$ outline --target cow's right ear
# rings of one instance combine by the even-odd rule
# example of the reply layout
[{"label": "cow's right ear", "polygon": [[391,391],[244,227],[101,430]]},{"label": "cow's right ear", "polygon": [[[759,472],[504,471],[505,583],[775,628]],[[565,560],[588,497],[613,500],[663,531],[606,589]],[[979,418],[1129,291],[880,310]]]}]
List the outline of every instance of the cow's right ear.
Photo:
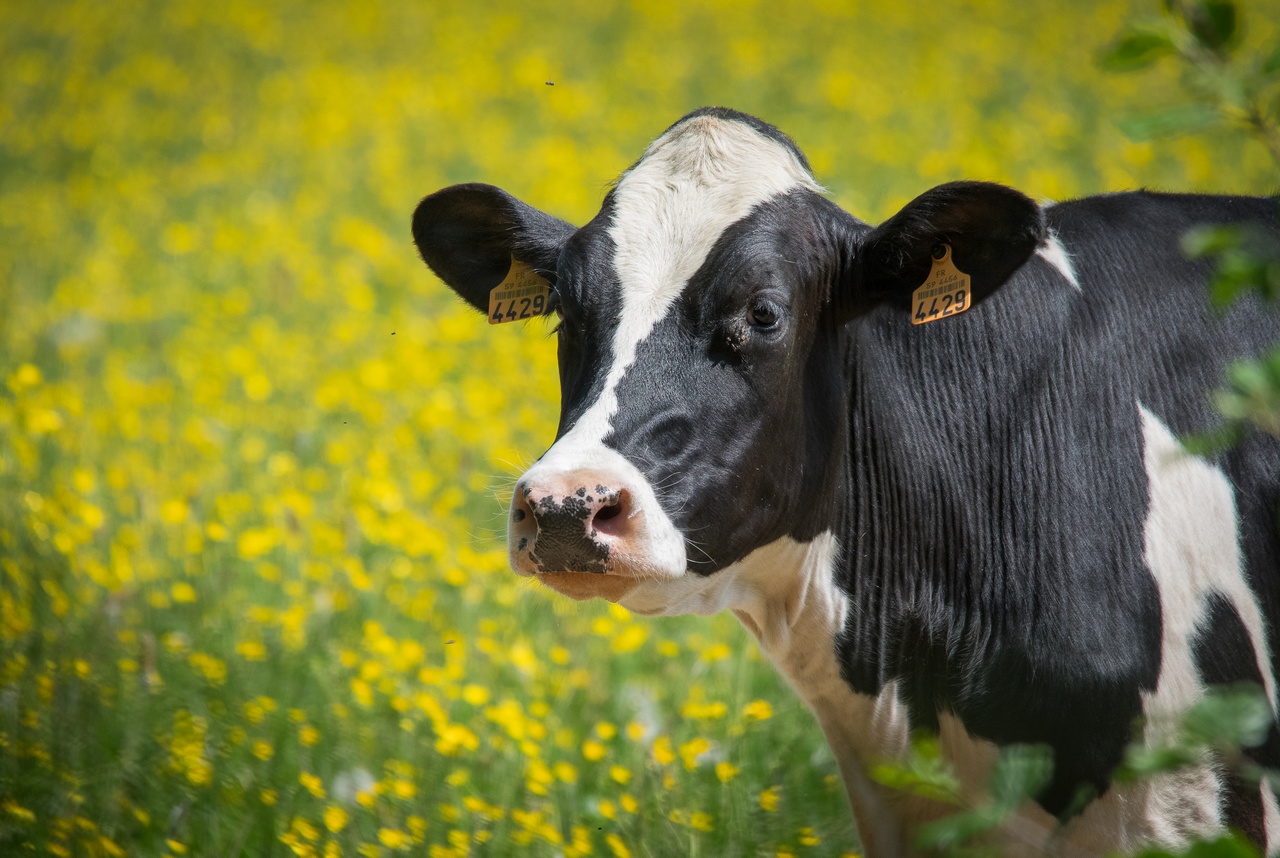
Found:
[{"label": "cow's right ear", "polygon": [[506,277],[514,259],[527,265],[548,281],[554,283],[556,262],[563,244],[576,229],[572,225],[529,206],[496,187],[487,184],[472,183],[452,186],[426,196],[417,207],[412,218],[412,234],[423,260],[442,280],[471,305],[488,313],[490,291]]}]

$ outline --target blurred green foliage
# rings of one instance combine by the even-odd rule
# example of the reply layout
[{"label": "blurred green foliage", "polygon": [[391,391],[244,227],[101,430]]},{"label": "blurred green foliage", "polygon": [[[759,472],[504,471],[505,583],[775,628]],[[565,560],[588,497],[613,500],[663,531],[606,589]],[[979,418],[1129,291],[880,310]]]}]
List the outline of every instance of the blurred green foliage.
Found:
[{"label": "blurred green foliage", "polygon": [[[1133,71],[1150,67],[1166,57],[1174,61],[1190,103],[1177,103],[1127,120],[1121,125],[1133,139],[1148,139],[1220,126],[1244,130],[1263,144],[1280,170],[1280,40],[1273,39],[1268,47],[1242,51],[1244,14],[1233,0],[1162,0],[1163,18],[1129,25],[1099,56],[1101,67],[1114,71]],[[1183,236],[1183,251],[1192,259],[1212,259],[1217,267],[1209,290],[1214,303],[1222,308],[1255,291],[1270,302],[1280,301],[1280,236],[1273,230],[1251,225],[1204,225]],[[1215,404],[1228,421],[1223,430],[1209,438],[1191,439],[1191,449],[1204,452],[1236,441],[1251,427],[1280,437],[1280,349],[1280,345],[1264,357],[1234,363],[1227,374],[1226,386],[1214,393]],[[1274,173],[1268,189],[1275,189]]]}]

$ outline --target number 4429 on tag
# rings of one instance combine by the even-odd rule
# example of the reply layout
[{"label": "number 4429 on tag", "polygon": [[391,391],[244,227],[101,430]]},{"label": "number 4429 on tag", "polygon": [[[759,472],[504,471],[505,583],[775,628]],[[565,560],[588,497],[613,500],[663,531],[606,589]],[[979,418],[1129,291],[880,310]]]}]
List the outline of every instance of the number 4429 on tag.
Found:
[{"label": "number 4429 on tag", "polygon": [[912,323],[917,325],[960,314],[969,309],[971,305],[969,276],[959,271],[952,260],[950,245],[943,244],[935,248],[930,272],[924,284],[914,291],[912,297]]},{"label": "number 4429 on tag", "polygon": [[550,284],[527,264],[512,257],[511,267],[502,282],[491,291],[488,312],[490,324],[502,324],[543,315],[546,311],[550,294]]}]

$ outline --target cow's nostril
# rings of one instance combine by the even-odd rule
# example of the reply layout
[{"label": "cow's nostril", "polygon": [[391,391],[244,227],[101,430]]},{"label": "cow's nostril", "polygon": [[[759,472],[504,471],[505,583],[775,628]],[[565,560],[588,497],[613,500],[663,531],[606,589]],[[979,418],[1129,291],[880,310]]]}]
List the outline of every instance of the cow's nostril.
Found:
[{"label": "cow's nostril", "polygon": [[623,490],[614,495],[604,499],[600,507],[596,510],[591,523],[593,530],[597,533],[612,536],[618,536],[626,525],[626,515],[627,497]]}]

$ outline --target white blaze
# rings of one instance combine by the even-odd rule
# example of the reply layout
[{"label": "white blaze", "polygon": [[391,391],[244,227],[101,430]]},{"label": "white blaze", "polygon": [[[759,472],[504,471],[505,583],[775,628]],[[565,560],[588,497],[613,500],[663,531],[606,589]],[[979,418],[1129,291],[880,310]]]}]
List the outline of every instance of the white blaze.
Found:
[{"label": "white blaze", "polygon": [[637,348],[670,309],[725,229],[751,212],[759,203],[797,188],[821,190],[791,149],[742,122],[700,115],[678,124],[649,146],[640,162],[620,180],[614,192],[614,212],[609,234],[615,244],[614,266],[621,287],[621,311],[613,342],[613,360],[600,396],[524,477],[535,483],[542,475],[588,468],[608,470],[629,486],[647,528],[646,571],[664,577],[679,576],[687,570],[683,538],[660,507],[655,493],[639,470],[603,443],[618,407],[617,386],[635,358]]}]

